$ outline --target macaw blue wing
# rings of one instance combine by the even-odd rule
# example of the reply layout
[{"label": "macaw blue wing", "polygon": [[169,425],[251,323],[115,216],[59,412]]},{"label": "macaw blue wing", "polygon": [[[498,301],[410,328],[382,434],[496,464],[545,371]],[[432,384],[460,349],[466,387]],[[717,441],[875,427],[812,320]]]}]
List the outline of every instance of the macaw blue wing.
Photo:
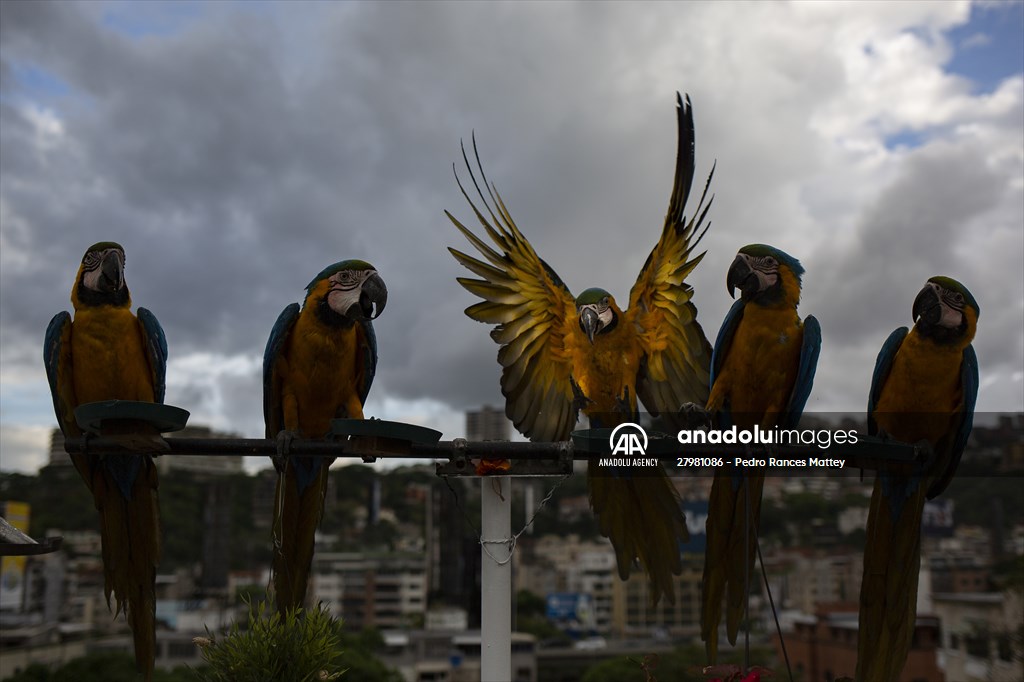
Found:
[{"label": "macaw blue wing", "polygon": [[160,324],[152,312],[145,308],[140,307],[137,311],[137,317],[141,326],[148,359],[152,374],[155,403],[163,403],[166,389],[166,369],[168,354],[168,349],[165,334]]},{"label": "macaw blue wing", "polygon": [[279,381],[275,375],[276,365],[291,330],[299,316],[300,308],[299,303],[292,303],[285,308],[279,316],[272,330],[264,353],[263,374],[264,413],[267,438],[275,438],[284,427],[280,391],[278,385]]},{"label": "macaw blue wing", "polygon": [[812,388],[814,378],[821,345],[821,331],[820,324],[814,316],[808,316],[803,322],[803,335],[798,372],[786,415],[783,424],[789,428],[795,428],[798,424]]},{"label": "macaw blue wing", "polygon": [[730,308],[716,338],[712,354],[710,381],[710,386],[713,387],[717,377],[720,373],[722,365],[732,343],[733,338],[743,316],[745,304],[743,300],[737,300]]},{"label": "macaw blue wing", "polygon": [[362,320],[361,324],[366,340],[366,353],[364,359],[364,371],[363,384],[359,390],[360,401],[364,406],[375,375],[378,357],[376,337],[371,320]]},{"label": "macaw blue wing", "polygon": [[[881,392],[891,371],[894,359],[909,331],[907,327],[900,327],[893,331],[885,342],[877,357],[872,377],[867,416],[869,435],[878,435],[878,426],[874,417],[875,407],[880,398]],[[889,500],[891,518],[895,524],[902,514],[905,501],[913,494],[922,479],[920,471],[909,477],[904,475],[898,476],[884,470],[877,473],[884,496]]]},{"label": "macaw blue wing", "polygon": [[867,414],[868,428],[869,435],[877,435],[878,428],[874,416],[875,407],[880,397],[881,391],[890,373],[895,355],[909,332],[908,327],[900,327],[893,331],[886,340],[877,357],[873,372],[870,390]]},{"label": "macaw blue wing", "polygon": [[[709,390],[713,389],[715,381],[720,373],[725,359],[728,355],[737,329],[743,317],[745,302],[741,299],[734,302],[729,311],[718,333],[712,353],[709,386]],[[714,416],[717,428],[726,428],[731,427],[731,416],[727,405]]]},{"label": "macaw blue wing", "polygon": [[942,475],[929,489],[927,493],[928,499],[932,499],[943,492],[947,487],[956,471],[973,425],[973,419],[979,385],[979,374],[977,357],[972,345],[968,345],[964,350],[961,368],[962,408],[961,419],[953,441],[950,453],[949,463]]},{"label": "macaw blue wing", "polygon": [[80,431],[75,421],[73,411],[75,403],[71,368],[70,339],[72,324],[72,319],[69,313],[62,311],[53,317],[47,328],[44,340],[44,363],[58,424],[65,436],[80,436]]}]

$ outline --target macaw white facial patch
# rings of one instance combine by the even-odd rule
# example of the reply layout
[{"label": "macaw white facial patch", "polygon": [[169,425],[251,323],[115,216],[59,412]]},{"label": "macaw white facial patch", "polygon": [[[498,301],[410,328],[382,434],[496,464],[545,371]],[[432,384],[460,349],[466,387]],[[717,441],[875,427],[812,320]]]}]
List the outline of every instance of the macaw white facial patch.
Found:
[{"label": "macaw white facial patch", "polygon": [[363,282],[377,271],[373,270],[343,270],[331,276],[329,280],[331,285],[327,295],[328,306],[340,315],[345,315],[352,305],[359,303]]}]

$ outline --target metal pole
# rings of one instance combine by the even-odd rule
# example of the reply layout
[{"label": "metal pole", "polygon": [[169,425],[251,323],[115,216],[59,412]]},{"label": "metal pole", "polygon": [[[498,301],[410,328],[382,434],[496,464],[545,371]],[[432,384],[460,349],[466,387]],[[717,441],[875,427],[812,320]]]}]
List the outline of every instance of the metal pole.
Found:
[{"label": "metal pole", "polygon": [[750,482],[749,478],[744,478],[742,484],[744,491],[745,499],[744,530],[744,615],[745,644],[743,668],[742,673],[746,675],[750,666],[750,644],[749,640],[750,628],[749,606],[750,594],[750,582],[749,573],[750,569],[749,544],[752,511],[751,510]]},{"label": "metal pole", "polygon": [[506,476],[481,477],[481,678],[482,682],[506,682],[511,679],[511,545],[511,478]]}]

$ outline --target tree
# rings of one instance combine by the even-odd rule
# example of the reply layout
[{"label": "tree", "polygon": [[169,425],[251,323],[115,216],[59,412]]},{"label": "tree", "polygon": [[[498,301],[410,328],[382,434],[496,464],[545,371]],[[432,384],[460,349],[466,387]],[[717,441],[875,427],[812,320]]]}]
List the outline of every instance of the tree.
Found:
[{"label": "tree", "polygon": [[235,623],[226,635],[217,636],[212,634],[206,638],[195,638],[202,657],[210,666],[199,674],[204,682],[308,682],[337,679],[343,673],[337,661],[340,654],[341,622],[335,618],[319,603],[313,610],[290,609],[284,618],[274,608],[268,618],[266,601],[256,604],[250,603],[246,629]]}]

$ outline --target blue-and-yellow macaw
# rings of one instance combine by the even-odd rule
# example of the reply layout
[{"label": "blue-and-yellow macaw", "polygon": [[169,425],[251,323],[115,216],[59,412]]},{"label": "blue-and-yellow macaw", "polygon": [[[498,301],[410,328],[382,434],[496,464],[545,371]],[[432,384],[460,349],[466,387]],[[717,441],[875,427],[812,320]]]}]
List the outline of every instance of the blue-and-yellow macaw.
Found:
[{"label": "blue-and-yellow macaw", "polygon": [[[44,344],[44,361],[58,422],[65,437],[75,438],[83,436],[73,414],[76,406],[113,399],[162,403],[164,399],[167,347],[163,330],[151,312],[140,306],[137,317],[131,311],[131,298],[124,278],[125,252],[119,244],[103,241],[86,249],[71,292],[74,319],[66,312],[57,313],[47,328]],[[157,473],[151,454],[113,455],[71,454],[74,465],[91,490],[100,518],[105,593],[108,605],[113,593],[117,613],[124,612],[133,633],[137,668],[151,680],[155,645],[155,576],[161,550]],[[124,442],[137,444],[142,450],[159,450],[159,433],[125,435]]]},{"label": "blue-and-yellow macaw", "polygon": [[924,503],[943,492],[954,475],[971,430],[979,382],[977,358],[972,345],[980,309],[972,294],[960,283],[947,277],[931,277],[913,302],[914,329],[899,328],[889,336],[876,359],[868,405],[869,434],[883,433],[906,443],[928,442],[934,451],[931,461],[908,476],[881,471],[876,477],[868,519],[860,604],[859,646],[856,679],[861,682],[889,682],[900,677],[911,643],[916,621],[916,604],[920,559],[920,529]]},{"label": "blue-and-yellow macaw", "polygon": [[[706,408],[716,428],[764,429],[796,427],[811,390],[821,343],[820,325],[812,315],[802,322],[797,312],[804,269],[796,259],[775,248],[757,243],[740,249],[727,274],[727,287],[731,296],[738,287],[742,295],[730,309],[718,335],[713,352],[710,394]],[[710,662],[716,660],[723,593],[726,598],[727,639],[734,644],[744,609],[747,581],[754,563],[764,472],[741,473],[728,465],[717,469],[710,494],[702,598],[702,635]]]},{"label": "blue-and-yellow macaw", "polygon": [[267,438],[278,438],[279,455],[273,459],[278,473],[273,534],[275,546],[273,568],[277,606],[282,615],[291,608],[303,606],[314,548],[314,535],[323,513],[328,469],[335,458],[287,456],[288,445],[293,438],[318,439],[328,436],[333,418],[363,419],[363,407],[375,374],[377,362],[376,339],[371,320],[379,316],[387,303],[386,285],[371,264],[358,260],[346,260],[325,268],[308,285],[302,309],[297,302],[286,307],[272,329],[264,355],[264,413]]},{"label": "blue-and-yellow macaw", "polygon": [[[497,250],[480,239],[449,213],[448,217],[490,264],[450,248],[457,261],[483,279],[458,278],[467,290],[485,300],[466,309],[466,314],[474,320],[497,325],[490,335],[501,346],[497,359],[502,366],[501,389],[506,398],[506,414],[522,434],[535,441],[567,441],[582,409],[595,429],[636,421],[638,397],[652,414],[663,413],[672,420],[683,403],[705,400],[711,347],[697,321],[691,288],[684,280],[705,255],[693,255],[710,202],[701,212],[710,182],[710,175],[694,217],[687,221],[683,213],[694,175],[694,131],[691,105],[677,96],[679,137],[675,181],[663,230],[630,292],[628,310],[622,310],[608,291],[591,287],[574,298],[552,268],[542,260],[516,226],[496,189],[489,185],[476,158],[490,201],[484,195],[463,152],[473,183],[493,223],[475,206],[460,182],[460,188]],[[678,494],[660,466],[655,475],[595,475],[596,460],[588,468],[589,497],[602,533],[612,541],[621,578],[625,580],[638,559],[650,578],[653,603],[663,594],[674,599],[672,574],[681,573],[680,543],[689,539]]]}]

